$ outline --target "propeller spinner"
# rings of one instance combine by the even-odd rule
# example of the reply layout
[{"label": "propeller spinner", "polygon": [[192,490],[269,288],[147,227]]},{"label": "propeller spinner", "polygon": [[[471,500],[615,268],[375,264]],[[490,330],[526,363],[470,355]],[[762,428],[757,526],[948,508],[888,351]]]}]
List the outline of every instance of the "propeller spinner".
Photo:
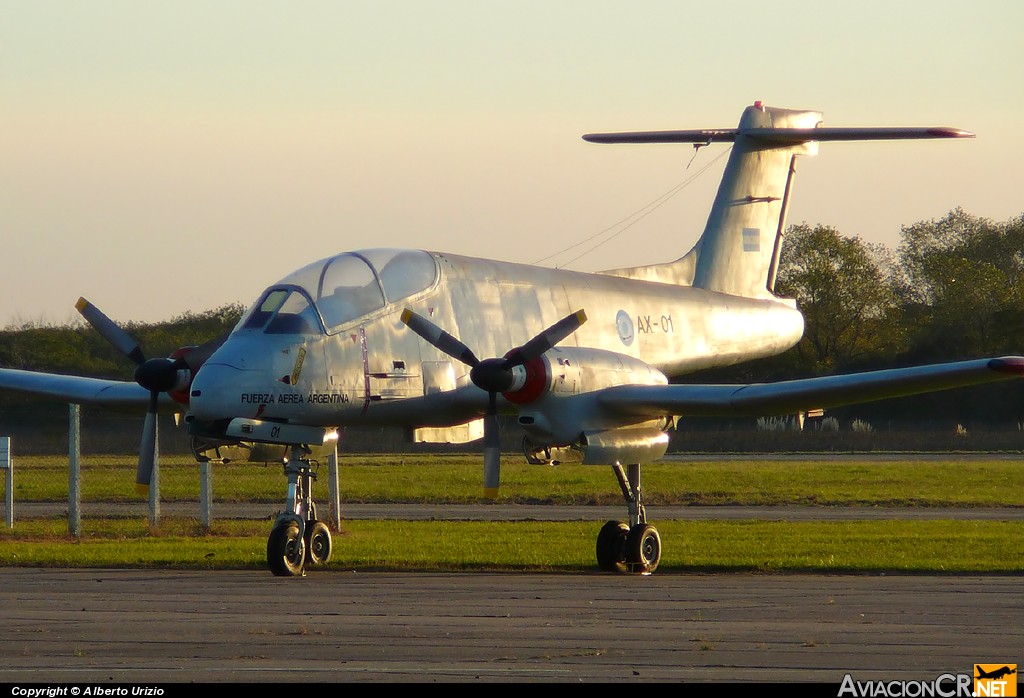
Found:
[{"label": "propeller spinner", "polygon": [[584,310],[578,310],[555,323],[521,346],[513,349],[501,358],[478,359],[468,346],[427,319],[406,308],[400,318],[409,328],[434,347],[471,368],[470,378],[474,385],[488,393],[488,407],[484,420],[484,495],[495,499],[500,483],[500,449],[499,426],[497,415],[497,395],[519,387],[525,380],[524,364],[540,356],[577,330],[587,319]]},{"label": "propeller spinner", "polygon": [[118,350],[136,364],[134,380],[151,394],[149,407],[144,421],[136,479],[137,487],[143,492],[148,491],[156,459],[156,421],[160,394],[166,392],[179,402],[187,402],[189,384],[201,365],[225,339],[219,338],[198,347],[185,347],[177,350],[168,357],[147,359],[136,341],[94,305],[81,297],[75,307],[88,323]]}]

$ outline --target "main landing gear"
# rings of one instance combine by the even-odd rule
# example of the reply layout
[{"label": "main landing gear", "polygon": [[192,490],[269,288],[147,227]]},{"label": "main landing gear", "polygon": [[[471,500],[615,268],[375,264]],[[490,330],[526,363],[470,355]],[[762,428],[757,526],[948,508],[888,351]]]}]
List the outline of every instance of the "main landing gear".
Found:
[{"label": "main landing gear", "polygon": [[317,519],[315,505],[311,498],[312,483],[316,478],[316,474],[308,458],[308,452],[301,451],[297,446],[290,450],[294,458],[285,463],[284,470],[288,483],[286,510],[277,517],[267,542],[267,560],[269,568],[275,576],[303,576],[307,566],[321,566],[326,564],[330,558],[332,541],[328,526]]},{"label": "main landing gear", "polygon": [[633,574],[649,574],[655,571],[660,561],[661,551],[660,537],[655,527],[647,523],[640,482],[640,464],[629,464],[625,473],[621,465],[615,464],[613,468],[628,507],[629,523],[618,521],[608,521],[601,530],[597,539],[596,552],[599,568],[603,571]]}]

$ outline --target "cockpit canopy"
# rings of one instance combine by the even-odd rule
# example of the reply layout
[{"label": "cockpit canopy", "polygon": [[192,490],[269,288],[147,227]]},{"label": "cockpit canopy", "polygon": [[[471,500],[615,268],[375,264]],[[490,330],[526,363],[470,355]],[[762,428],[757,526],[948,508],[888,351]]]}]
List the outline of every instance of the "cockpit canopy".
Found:
[{"label": "cockpit canopy", "polygon": [[267,290],[242,318],[236,329],[262,329],[265,333],[284,334],[335,333],[352,321],[430,288],[436,283],[438,272],[436,261],[429,253],[420,250],[372,249],[345,253],[315,262],[287,276]]}]

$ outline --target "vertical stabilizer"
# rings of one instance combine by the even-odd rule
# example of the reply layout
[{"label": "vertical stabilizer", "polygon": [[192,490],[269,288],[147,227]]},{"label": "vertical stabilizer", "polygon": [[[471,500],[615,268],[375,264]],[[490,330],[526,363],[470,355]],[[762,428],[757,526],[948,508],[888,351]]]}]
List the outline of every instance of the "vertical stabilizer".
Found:
[{"label": "vertical stabilizer", "polygon": [[583,139],[599,143],[691,143],[697,146],[729,141],[734,144],[702,236],[688,253],[674,262],[606,271],[610,275],[697,287],[711,291],[753,298],[772,298],[786,213],[795,171],[795,158],[801,155],[816,155],[819,141],[899,140],[973,137],[973,133],[950,127],[823,127],[821,112],[772,108],[758,102],[745,109],[736,129],[718,129],[588,134]]},{"label": "vertical stabilizer", "polygon": [[795,155],[816,155],[817,142],[775,143],[746,134],[751,130],[784,128],[809,129],[820,125],[821,112],[789,110],[755,106],[746,109],[741,117],[734,144],[704,231],[699,241],[692,286],[707,290],[749,297],[769,296],[768,279],[773,260],[777,235],[783,222],[784,203]]}]

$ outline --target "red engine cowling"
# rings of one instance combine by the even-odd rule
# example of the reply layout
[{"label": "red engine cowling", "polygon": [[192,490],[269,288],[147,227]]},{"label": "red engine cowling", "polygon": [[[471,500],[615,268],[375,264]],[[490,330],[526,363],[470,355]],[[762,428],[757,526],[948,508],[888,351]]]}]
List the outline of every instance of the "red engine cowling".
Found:
[{"label": "red engine cowling", "polygon": [[622,384],[666,384],[667,380],[664,374],[639,359],[614,352],[590,348],[554,347],[544,354],[528,362],[516,370],[516,380],[512,389],[503,393],[504,398],[514,404],[522,406],[532,403],[549,393],[570,395],[583,393]]},{"label": "red engine cowling", "polygon": [[[198,370],[199,366],[194,366],[194,368],[187,369],[179,371],[179,375],[187,373],[187,379],[182,375],[183,386],[177,386],[173,389],[168,391],[168,395],[176,402],[186,407],[189,405],[190,387],[196,371]],[[177,349],[171,353],[168,358],[175,360],[181,359],[187,362],[187,356],[198,348],[195,346],[187,346]]]}]

